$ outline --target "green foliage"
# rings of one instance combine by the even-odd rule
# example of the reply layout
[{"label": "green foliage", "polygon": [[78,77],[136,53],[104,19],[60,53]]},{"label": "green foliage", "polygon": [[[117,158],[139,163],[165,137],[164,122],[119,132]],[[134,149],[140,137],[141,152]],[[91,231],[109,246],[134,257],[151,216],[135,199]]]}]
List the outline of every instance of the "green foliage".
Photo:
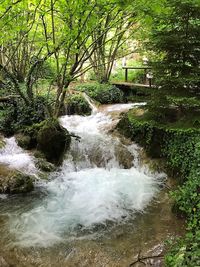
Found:
[{"label": "green foliage", "polygon": [[151,95],[151,99],[147,104],[148,109],[148,113],[146,114],[146,118],[153,120],[158,123],[162,125],[167,125],[173,128],[199,128],[200,124],[200,103],[199,98],[185,92],[180,94],[175,94],[168,90],[154,89],[154,91]]},{"label": "green foliage", "polygon": [[198,230],[194,232],[196,233],[188,232],[185,237],[186,238],[179,239],[174,245],[174,242],[171,242],[170,247],[170,251],[165,258],[165,262],[166,266],[171,267],[194,267],[200,266],[200,249],[199,245],[200,241],[200,231]]},{"label": "green foliage", "polygon": [[91,113],[91,109],[88,103],[85,99],[81,94],[76,94],[74,95],[69,95],[71,96],[67,97],[66,104],[67,114],[71,115],[75,114],[82,115],[90,115]]},{"label": "green foliage", "polygon": [[199,52],[200,40],[200,5],[199,1],[189,0],[166,0],[166,12],[154,18],[152,34],[152,44],[151,46],[156,53],[160,55],[161,60],[154,63],[157,84],[163,88],[171,88],[174,90],[180,90],[187,89],[188,91],[199,92],[200,86],[200,74],[199,70],[200,58]]},{"label": "green foliage", "polygon": [[180,174],[184,177],[187,177],[189,174],[194,163],[197,159],[194,153],[194,151],[196,143],[199,139],[200,135],[200,131],[196,129],[165,129],[166,133],[164,142],[163,155],[167,158],[167,162],[169,167],[174,169],[179,170],[179,176]]},{"label": "green foliage", "polygon": [[193,110],[195,109],[200,110],[200,100],[196,97],[177,97],[167,96],[167,99],[170,104],[176,106],[181,109],[184,109],[186,111]]},{"label": "green foliage", "polygon": [[117,103],[123,102],[124,96],[122,91],[115,86],[114,85],[106,84],[92,83],[94,84],[85,84],[77,86],[77,90],[84,92],[90,96],[93,99],[97,101],[102,104],[106,104]]},{"label": "green foliage", "polygon": [[8,106],[4,106],[3,109],[2,113],[0,117],[0,131],[1,131],[6,135],[11,135],[21,130],[25,127],[30,126],[35,123],[39,123],[45,119],[45,100],[43,97],[39,97],[37,98],[36,98],[33,106],[27,106],[21,101],[14,101],[13,104],[9,104]]},{"label": "green foliage", "polygon": [[[167,168],[179,182],[180,186],[175,191],[171,193],[175,203],[176,211],[182,215],[184,215],[187,220],[187,231],[186,236],[182,238],[175,243],[173,242],[165,259],[166,263],[166,266],[173,267],[200,266],[200,230],[199,232],[200,226],[200,130],[197,128],[172,128],[168,125],[160,125],[154,120],[150,120],[151,115],[147,112],[145,116],[137,117],[131,111],[121,119],[118,125],[121,131],[143,146],[152,157],[162,157],[166,158]],[[194,105],[193,100],[190,104]]]},{"label": "green foliage", "polygon": [[[142,70],[129,70],[128,73],[128,81],[136,83],[143,83],[144,81],[144,71]],[[122,66],[116,70],[111,76],[111,80],[114,81],[124,81],[125,79],[125,71],[126,70],[122,69]],[[142,65],[142,63],[136,62],[131,62],[130,60],[129,66],[134,66],[138,67]]]}]

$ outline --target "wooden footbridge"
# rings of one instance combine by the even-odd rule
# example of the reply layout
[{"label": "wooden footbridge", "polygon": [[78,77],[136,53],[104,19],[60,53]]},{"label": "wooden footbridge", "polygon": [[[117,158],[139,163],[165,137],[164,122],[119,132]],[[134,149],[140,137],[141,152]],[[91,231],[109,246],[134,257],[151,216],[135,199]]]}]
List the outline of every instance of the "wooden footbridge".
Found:
[{"label": "wooden footbridge", "polygon": [[[151,70],[152,68],[148,66],[135,67],[129,66],[123,66],[125,67],[121,67],[125,70],[125,77],[124,81],[120,82],[113,82],[111,83],[122,89],[130,89],[135,87],[139,88],[137,87],[145,88],[149,88],[153,87],[152,82],[153,74],[152,76]],[[143,83],[136,83],[128,81],[128,71],[130,70],[144,70]]]}]

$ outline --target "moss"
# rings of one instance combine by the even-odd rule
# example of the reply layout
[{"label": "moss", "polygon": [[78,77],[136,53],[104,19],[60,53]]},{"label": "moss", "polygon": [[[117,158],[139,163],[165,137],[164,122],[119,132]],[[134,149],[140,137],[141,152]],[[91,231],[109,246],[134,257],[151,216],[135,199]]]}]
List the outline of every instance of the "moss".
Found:
[{"label": "moss", "polygon": [[71,138],[67,130],[65,129],[61,126],[60,125],[57,120],[45,120],[40,126],[40,128],[37,135],[37,149],[39,150],[45,155],[46,159],[52,163],[59,164],[62,162],[63,156],[65,152],[69,149],[71,141]]},{"label": "moss", "polygon": [[40,158],[38,158],[36,164],[37,167],[42,171],[47,172],[51,172],[56,170],[56,169],[55,165],[49,162],[44,159]]},{"label": "moss", "polygon": [[20,134],[19,134],[15,136],[16,138],[17,144],[24,149],[31,149],[32,147],[32,143],[31,136]]},{"label": "moss", "polygon": [[49,119],[33,125],[24,129],[22,133],[18,134],[17,137],[18,144],[22,147],[26,149],[37,149],[34,153],[35,157],[48,159],[46,160],[57,165],[62,163],[64,153],[70,148],[71,137],[68,131],[59,124],[58,120],[54,119]]},{"label": "moss", "polygon": [[[167,165],[169,173],[175,176],[179,177],[183,177],[187,176],[192,160],[193,148],[196,142],[196,138],[198,138],[200,134],[200,129],[196,128],[181,128],[174,123],[172,127],[171,124],[165,125],[157,122],[150,117],[148,113],[138,116],[133,112],[131,111],[124,115],[118,124],[117,127],[121,133],[130,138],[137,143],[144,147],[148,155],[153,158],[166,158],[168,163]],[[188,154],[191,153],[191,157],[189,159]],[[180,155],[179,157],[176,155]]]},{"label": "moss", "polygon": [[66,101],[66,113],[69,115],[77,114],[78,115],[90,115],[92,110],[91,109],[88,103],[85,99],[81,94],[76,94],[68,97]]},{"label": "moss", "polygon": [[36,150],[33,155],[35,155],[33,156],[37,159],[45,159],[45,155],[40,151]]},{"label": "moss", "polygon": [[14,194],[25,193],[32,191],[34,188],[33,182],[34,180],[32,176],[25,174],[15,170],[10,170],[8,167],[4,166],[0,166],[1,167],[0,170],[0,193]]}]

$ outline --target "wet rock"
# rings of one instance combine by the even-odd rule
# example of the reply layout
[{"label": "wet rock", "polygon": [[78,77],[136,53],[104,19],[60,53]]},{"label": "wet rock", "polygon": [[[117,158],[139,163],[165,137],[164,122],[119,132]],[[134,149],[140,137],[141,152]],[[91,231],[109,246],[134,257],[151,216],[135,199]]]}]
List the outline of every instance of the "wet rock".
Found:
[{"label": "wet rock", "polygon": [[42,124],[40,129],[38,132],[37,136],[37,140],[38,146],[37,144],[37,149],[43,153],[48,161],[55,164],[59,164],[62,163],[63,158],[64,154],[70,147],[71,139],[71,135],[70,137],[69,132],[60,125],[57,120],[47,120]]},{"label": "wet rock", "polygon": [[1,255],[0,257],[0,267],[10,267],[10,266]]},{"label": "wet rock", "polygon": [[90,115],[91,113],[91,109],[89,104],[81,94],[76,94],[68,97],[66,101],[66,107],[65,105],[66,110],[66,114],[71,115],[77,114],[78,115]]},{"label": "wet rock", "polygon": [[133,163],[134,157],[130,152],[131,151],[128,151],[126,147],[120,146],[119,145],[116,149],[115,154],[116,152],[116,157],[120,165],[124,167],[126,169],[131,169],[129,168],[133,167]]},{"label": "wet rock", "polygon": [[37,169],[38,167],[41,171],[48,172],[52,172],[56,170],[56,169],[55,165],[49,162],[43,158],[38,158],[36,163]]},{"label": "wet rock", "polygon": [[32,176],[25,174],[22,173],[16,170],[11,170],[6,166],[4,166],[0,165],[0,193],[13,194],[26,193],[31,191],[34,189],[33,180],[34,180]]},{"label": "wet rock", "polygon": [[[56,166],[54,164],[47,161],[44,154],[40,151],[36,150],[33,155],[34,155],[35,159],[35,163],[37,168],[44,172],[52,172],[56,170]],[[44,177],[46,177],[45,173],[44,175],[43,173]]]},{"label": "wet rock", "polygon": [[31,139],[31,137],[27,135],[19,134],[17,135],[16,136],[16,140],[18,145],[24,149],[31,149],[32,147],[31,142],[32,144]]}]

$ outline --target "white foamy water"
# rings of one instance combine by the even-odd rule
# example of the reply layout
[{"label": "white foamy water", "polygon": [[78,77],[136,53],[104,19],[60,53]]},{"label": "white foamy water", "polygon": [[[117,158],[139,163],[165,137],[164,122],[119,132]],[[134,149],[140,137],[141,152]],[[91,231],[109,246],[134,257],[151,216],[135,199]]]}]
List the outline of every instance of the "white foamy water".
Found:
[{"label": "white foamy water", "polygon": [[92,110],[93,115],[94,114],[98,113],[98,109],[95,105],[93,100],[85,93],[83,92],[82,94],[83,96],[90,106]]},{"label": "white foamy water", "polygon": [[17,144],[14,137],[10,137],[12,138],[5,138],[6,145],[5,146],[3,149],[0,149],[0,163],[7,165],[11,168],[22,171],[28,174],[35,174],[37,171],[33,159],[30,155],[17,145]]},{"label": "white foamy water", "polygon": [[117,111],[126,110],[139,106],[145,106],[146,104],[146,102],[142,102],[140,103],[136,103],[120,104],[116,104],[108,106],[106,110],[109,112]]},{"label": "white foamy water", "polygon": [[[17,243],[23,246],[37,246],[46,247],[71,238],[87,238],[86,232],[91,231],[98,225],[107,225],[109,221],[114,225],[118,223],[124,223],[128,220],[134,218],[136,212],[143,212],[148,203],[150,202],[158,190],[159,179],[142,171],[138,164],[136,146],[126,146],[121,143],[119,139],[109,136],[105,130],[107,126],[112,123],[112,119],[108,114],[102,113],[97,113],[87,117],[77,116],[65,116],[60,119],[61,124],[70,131],[81,137],[81,141],[73,140],[70,153],[69,152],[60,170],[52,175],[52,180],[42,185],[47,193],[47,197],[41,199],[40,203],[36,202],[35,207],[25,212],[19,213],[19,210],[11,216],[10,230],[16,237]],[[130,153],[134,158],[131,169],[125,169],[123,165],[123,160],[119,161],[119,151],[123,152],[125,156],[130,157]],[[121,111],[123,109],[123,105],[121,105]],[[128,107],[124,105],[124,110]]]}]

